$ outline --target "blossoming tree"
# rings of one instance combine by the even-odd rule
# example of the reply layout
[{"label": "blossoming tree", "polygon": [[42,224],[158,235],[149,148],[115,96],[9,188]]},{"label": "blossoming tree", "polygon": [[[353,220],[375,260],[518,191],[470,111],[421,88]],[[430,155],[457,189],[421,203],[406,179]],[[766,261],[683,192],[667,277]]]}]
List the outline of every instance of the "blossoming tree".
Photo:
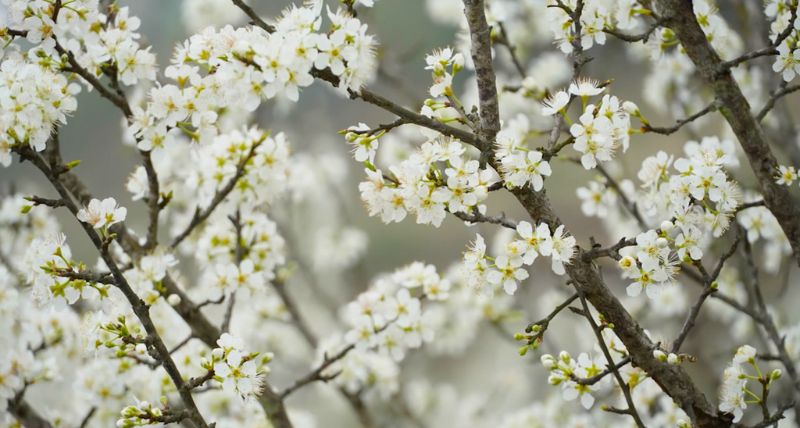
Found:
[{"label": "blossoming tree", "polygon": [[[800,260],[800,201],[795,186],[800,155],[787,96],[800,88],[791,83],[800,70],[798,0],[728,1],[683,0],[427,0],[431,18],[460,26],[452,47],[435,49],[422,64],[432,79],[417,105],[403,105],[369,89],[379,69],[377,29],[361,21],[375,0],[311,0],[268,18],[242,0],[187,0],[187,22],[198,32],[177,46],[163,69],[139,33],[140,20],[121,2],[105,0],[1,0],[7,14],[0,67],[0,162],[4,167],[36,169],[47,185],[32,193],[6,191],[0,204],[0,418],[2,426],[50,427],[219,426],[503,426],[796,426],[800,418],[800,327],[794,311],[780,312]],[[352,274],[367,242],[364,233],[326,215],[327,227],[310,239],[289,225],[302,214],[290,207],[338,197],[333,190],[346,184],[334,159],[315,159],[291,149],[292,130],[255,121],[255,109],[274,100],[297,101],[313,83],[333,88],[342,103],[359,102],[393,117],[384,124],[340,124],[362,180],[357,189],[368,213],[387,223],[413,220],[434,230],[447,220],[482,232],[453,248],[454,269],[417,261],[368,280]],[[68,126],[81,90],[101,98],[122,115],[121,138],[141,160],[127,180],[128,195],[98,195],[82,181],[80,162],[62,157],[60,130]],[[498,403],[484,387],[476,394],[427,380],[410,381],[410,354],[429,375],[442,355],[485,362],[476,369],[498,389],[507,387],[486,367],[504,348],[481,347],[474,332],[485,324],[519,349],[513,371],[531,390],[513,389]],[[612,80],[597,80],[587,65],[600,45],[615,45],[648,70],[641,99],[619,99]],[[576,189],[575,209],[604,225],[604,232],[584,236],[562,220],[547,195],[573,168],[597,174]],[[62,211],[94,247],[90,260],[75,255],[56,217]],[[333,278],[362,278],[349,302],[331,296]],[[509,194],[526,217],[515,220],[499,212],[495,200]],[[128,224],[130,203],[146,207],[143,231]],[[328,312],[326,327],[307,322],[309,312]],[[643,112],[674,119],[672,126],[656,126]],[[317,400],[338,403],[319,415]],[[313,400],[294,399],[309,389],[320,394]],[[237,26],[219,24],[239,15],[248,17]],[[298,298],[297,287],[311,288],[313,297]],[[634,145],[646,156],[631,161]]]}]

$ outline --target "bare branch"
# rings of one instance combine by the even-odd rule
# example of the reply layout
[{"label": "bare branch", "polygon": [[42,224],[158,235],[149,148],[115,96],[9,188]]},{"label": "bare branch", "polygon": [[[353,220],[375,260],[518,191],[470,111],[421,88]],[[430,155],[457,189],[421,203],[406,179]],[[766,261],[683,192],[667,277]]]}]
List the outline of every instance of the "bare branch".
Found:
[{"label": "bare branch", "polygon": [[306,375],[295,381],[292,385],[288,387],[279,394],[282,399],[284,399],[297,390],[308,384],[318,381],[328,382],[339,374],[325,375],[322,374],[328,367],[346,356],[355,347],[354,343],[344,348],[329,358],[326,354],[323,360],[316,368]]},{"label": "bare branch", "polygon": [[670,135],[680,130],[683,126],[692,122],[709,113],[716,111],[718,107],[716,99],[703,109],[686,118],[675,121],[677,123],[671,127],[655,127],[650,125],[649,123],[643,124],[642,129],[643,132],[651,132],[666,135]]}]

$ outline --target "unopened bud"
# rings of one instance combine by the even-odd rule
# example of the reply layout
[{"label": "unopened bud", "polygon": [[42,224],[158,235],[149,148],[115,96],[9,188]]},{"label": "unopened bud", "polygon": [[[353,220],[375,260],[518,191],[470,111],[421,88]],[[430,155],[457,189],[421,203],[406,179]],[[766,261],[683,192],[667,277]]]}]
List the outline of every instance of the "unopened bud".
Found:
[{"label": "unopened bud", "polygon": [[167,300],[168,304],[174,307],[180,304],[182,300],[180,296],[176,294],[170,294],[167,298]]}]

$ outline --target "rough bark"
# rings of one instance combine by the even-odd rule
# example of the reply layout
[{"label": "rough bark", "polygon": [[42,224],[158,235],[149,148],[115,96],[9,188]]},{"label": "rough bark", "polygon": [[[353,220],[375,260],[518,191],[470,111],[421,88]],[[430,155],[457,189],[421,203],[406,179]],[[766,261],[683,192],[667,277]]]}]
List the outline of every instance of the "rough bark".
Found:
[{"label": "rough bark", "polygon": [[800,265],[800,205],[792,198],[788,187],[779,185],[775,182],[778,163],[770,147],[765,133],[759,122],[751,113],[751,107],[731,73],[730,68],[724,66],[722,61],[707,39],[694,14],[691,0],[657,0],[658,11],[666,25],[674,31],[686,53],[694,64],[699,74],[712,88],[720,105],[719,109],[732,129],[746,155],[757,180],[767,208],[773,213],[787,237],[793,251],[796,262]]},{"label": "rough bark", "polygon": [[52,428],[52,424],[44,418],[34,409],[20,396],[9,401],[8,411],[26,428]]},{"label": "rough bark", "polygon": [[[627,348],[633,364],[644,370],[688,415],[696,427],[731,427],[732,415],[719,415],[689,376],[680,366],[672,365],[654,358],[653,351],[656,346],[605,284],[590,256],[583,249],[578,248],[575,257],[566,268],[569,277],[584,296],[614,327],[614,331]],[[494,136],[500,127],[496,87],[489,40],[489,28],[486,21],[483,0],[464,0],[465,10],[471,35],[473,59],[478,80],[481,120],[482,147],[491,164],[499,171],[499,165],[494,155],[493,144]],[[528,186],[511,190],[534,221],[548,223],[552,229],[562,224],[553,211],[544,191],[536,192]]]},{"label": "rough bark", "polygon": [[464,0],[465,12],[470,32],[471,46],[471,51],[477,79],[479,103],[480,123],[480,135],[486,141],[493,141],[500,128],[499,105],[495,72],[492,65],[491,30],[487,22],[484,11],[484,0]]}]

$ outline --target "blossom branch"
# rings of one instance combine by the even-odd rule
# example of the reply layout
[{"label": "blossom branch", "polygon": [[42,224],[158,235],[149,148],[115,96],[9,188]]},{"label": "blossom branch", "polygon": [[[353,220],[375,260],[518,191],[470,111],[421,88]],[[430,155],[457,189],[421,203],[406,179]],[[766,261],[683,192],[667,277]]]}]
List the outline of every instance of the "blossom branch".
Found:
[{"label": "blossom branch", "polygon": [[763,129],[751,113],[750,105],[729,70],[722,67],[723,62],[708,41],[693,12],[682,0],[656,0],[666,24],[675,32],[678,39],[700,74],[713,88],[720,103],[720,109],[739,141],[757,178],[766,206],[774,215],[786,235],[793,250],[795,260],[800,266],[800,207],[787,188],[776,183],[774,179],[774,173],[777,169],[777,161],[768,143]]},{"label": "blossom branch", "polygon": [[794,390],[800,392],[800,375],[797,370],[795,363],[787,351],[785,343],[785,338],[780,333],[768,309],[761,291],[759,277],[759,272],[753,256],[752,249],[749,241],[745,238],[743,248],[744,255],[750,271],[751,277],[749,284],[755,298],[754,301],[759,318],[753,318],[761,324],[769,339],[776,349],[781,362],[785,368],[787,373],[792,381],[792,386]]},{"label": "blossom branch", "polygon": [[581,290],[576,287],[578,292],[585,317],[589,323],[595,335],[602,352],[607,362],[608,369],[614,376],[624,396],[628,407],[624,412],[632,417],[638,428],[644,428],[644,425],[635,407],[630,391],[630,386],[624,380],[618,371],[619,369],[615,364],[613,359],[602,335],[601,329],[597,324],[592,316],[585,298]]},{"label": "blossom branch", "polygon": [[247,166],[255,154],[259,144],[253,144],[246,155],[240,161],[233,176],[227,182],[222,188],[218,189],[209,205],[203,209],[197,207],[191,220],[184,230],[175,237],[170,245],[171,248],[176,248],[185,239],[212,214],[219,204],[227,198],[227,197],[234,189],[239,180],[245,175]]},{"label": "blossom branch", "polygon": [[[742,55],[732,60],[726,61],[720,65],[719,72],[724,72],[745,62],[760,57],[778,55],[777,47],[792,34],[794,30],[793,25],[787,25],[785,29],[776,37],[775,41],[768,46]],[[797,17],[797,7],[791,7],[791,16],[788,22],[793,23]]]},{"label": "blossom branch", "polygon": [[[160,336],[149,314],[149,308],[138,296],[133,290],[109,252],[108,243],[104,241],[90,225],[78,220],[78,222],[90,239],[100,254],[101,258],[109,268],[115,280],[115,286],[120,289],[132,307],[134,312],[147,333],[148,346],[153,352],[153,356],[160,362],[175,385],[187,410],[190,419],[200,428],[206,428],[208,425],[197,408],[190,391],[186,388],[182,377]],[[76,218],[79,210],[77,206],[73,203],[67,190],[40,156],[27,147],[22,147],[17,150],[22,157],[35,165],[47,178],[65,202],[67,207]]]}]

